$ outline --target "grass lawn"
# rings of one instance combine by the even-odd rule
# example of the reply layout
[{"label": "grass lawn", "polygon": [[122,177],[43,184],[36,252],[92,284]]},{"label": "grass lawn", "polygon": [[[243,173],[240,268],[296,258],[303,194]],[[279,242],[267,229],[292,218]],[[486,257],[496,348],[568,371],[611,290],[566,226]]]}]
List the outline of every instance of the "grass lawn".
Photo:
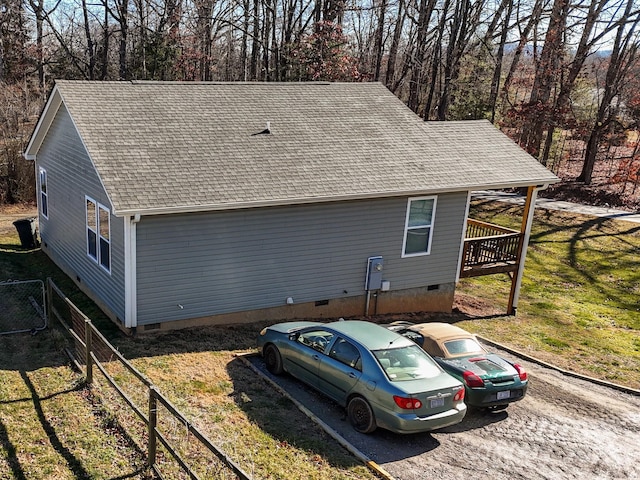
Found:
[{"label": "grass lawn", "polygon": [[151,478],[146,474],[145,456],[122,430],[115,428],[110,414],[82,383],[82,378],[67,365],[68,359],[60,349],[51,347],[62,345],[62,336],[54,330],[47,330],[36,335],[22,334],[0,337],[0,449],[0,479],[55,479],[59,480],[132,478],[137,479]]},{"label": "grass lawn", "polygon": [[[411,321],[439,319],[458,322],[462,327],[561,367],[640,389],[640,271],[638,264],[640,249],[640,225],[546,210],[537,210],[516,317],[504,316],[510,283],[505,274],[464,280],[459,286],[453,315],[409,315]],[[43,279],[50,276],[132,362],[215,443],[255,478],[375,478],[369,471],[239,361],[233,354],[255,350],[255,335],[262,324],[197,328],[129,338],[121,334],[82,293],[39,251],[23,252],[13,228],[2,228],[0,220],[0,273],[11,279]],[[117,470],[133,478],[146,478],[135,442],[135,426],[121,415],[111,416],[113,401],[105,387],[88,391],[60,353],[63,337],[51,329],[35,335],[0,336],[0,473],[0,478],[78,478],[85,474],[92,478],[114,478]],[[518,229],[522,208],[496,202],[474,203],[470,216]]]},{"label": "grass lawn", "polygon": [[[505,275],[489,276],[464,280],[458,287],[458,299],[462,308],[471,298],[476,314],[459,324],[464,328],[571,370],[638,389],[640,384],[640,224],[611,219],[597,218],[558,211],[537,209],[526,262],[518,310],[515,317],[491,316],[505,311],[511,281]],[[472,207],[470,217],[518,229],[522,207],[495,202],[479,202]],[[472,318],[478,314],[485,318]]]}]

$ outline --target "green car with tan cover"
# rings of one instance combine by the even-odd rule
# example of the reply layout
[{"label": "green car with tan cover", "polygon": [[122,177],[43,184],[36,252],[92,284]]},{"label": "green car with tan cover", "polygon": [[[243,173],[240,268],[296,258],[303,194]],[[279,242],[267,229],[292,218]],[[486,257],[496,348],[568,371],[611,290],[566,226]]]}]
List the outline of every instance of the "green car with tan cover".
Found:
[{"label": "green car with tan cover", "polygon": [[468,405],[481,408],[498,409],[506,408],[509,404],[524,399],[528,386],[528,375],[523,367],[486,350],[479,344],[474,335],[454,325],[436,322],[430,323],[413,324],[406,322],[394,322],[388,328],[414,341],[426,351],[446,371],[464,383],[466,391],[465,401]]}]

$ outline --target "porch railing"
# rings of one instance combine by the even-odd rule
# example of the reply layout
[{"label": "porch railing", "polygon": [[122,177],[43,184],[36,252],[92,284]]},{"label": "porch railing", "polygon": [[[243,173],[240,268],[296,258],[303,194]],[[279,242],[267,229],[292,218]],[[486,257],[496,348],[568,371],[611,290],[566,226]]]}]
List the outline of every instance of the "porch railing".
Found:
[{"label": "porch railing", "polygon": [[515,269],[517,264],[519,247],[523,235],[518,231],[492,224],[471,219],[468,218],[466,234],[463,247],[463,258],[461,276],[469,276],[480,275]]}]

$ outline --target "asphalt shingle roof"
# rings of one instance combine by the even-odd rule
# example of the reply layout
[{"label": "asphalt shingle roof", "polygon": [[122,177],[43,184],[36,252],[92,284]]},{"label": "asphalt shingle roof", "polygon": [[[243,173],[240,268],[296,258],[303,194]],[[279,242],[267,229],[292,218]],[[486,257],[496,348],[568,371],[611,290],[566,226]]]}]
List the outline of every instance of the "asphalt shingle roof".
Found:
[{"label": "asphalt shingle roof", "polygon": [[[421,194],[543,184],[557,182],[557,178],[487,121],[453,122],[424,122],[380,83],[205,83],[56,81],[56,89],[69,112],[106,189],[116,214],[203,210]],[[269,122],[271,134],[260,134]]]}]

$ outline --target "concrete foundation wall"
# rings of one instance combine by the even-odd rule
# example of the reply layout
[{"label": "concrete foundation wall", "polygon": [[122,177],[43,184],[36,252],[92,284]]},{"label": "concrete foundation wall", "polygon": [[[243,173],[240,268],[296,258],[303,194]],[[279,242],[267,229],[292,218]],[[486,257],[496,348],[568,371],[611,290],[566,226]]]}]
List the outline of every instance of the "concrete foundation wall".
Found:
[{"label": "concrete foundation wall", "polygon": [[[145,325],[137,328],[137,333],[141,333],[184,328],[197,326],[218,325],[225,325],[241,323],[252,323],[262,321],[270,321],[276,322],[298,319],[333,319],[341,317],[366,317],[365,311],[367,303],[366,295],[330,300],[326,303],[322,302],[311,302],[204,317]],[[446,284],[434,286],[409,289],[401,291],[372,293],[369,302],[369,315],[397,313],[426,312],[451,312],[454,300],[455,284]]]}]

